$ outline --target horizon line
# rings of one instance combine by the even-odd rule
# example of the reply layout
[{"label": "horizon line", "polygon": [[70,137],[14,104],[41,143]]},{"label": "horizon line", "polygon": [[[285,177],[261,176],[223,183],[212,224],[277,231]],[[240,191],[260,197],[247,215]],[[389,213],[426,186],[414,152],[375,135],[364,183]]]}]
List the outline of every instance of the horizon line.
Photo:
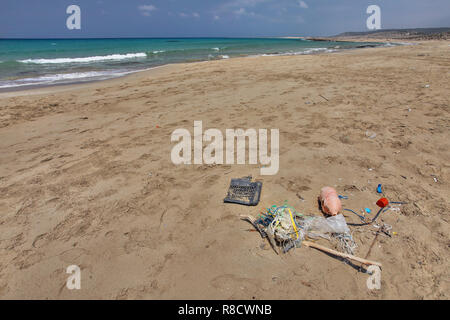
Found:
[{"label": "horizon line", "polygon": [[335,35],[319,36],[314,36],[310,35],[306,36],[294,35],[262,36],[171,36],[157,37],[136,36],[114,37],[116,36],[107,37],[41,37],[32,38],[28,37],[8,37],[4,38],[0,37],[0,40],[73,40],[118,39],[234,39],[271,38],[309,38],[313,37],[320,38],[329,38],[336,37],[342,34],[355,33],[367,34],[371,34],[381,32],[401,31],[422,30],[443,30],[448,29],[448,32],[450,32],[450,27],[421,27],[417,28],[395,28],[374,30],[352,31],[346,31]]},{"label": "horizon line", "polygon": [[91,40],[100,39],[233,39],[240,38],[244,39],[257,38],[284,38],[289,37],[302,38],[311,37],[309,36],[172,36],[170,37],[83,37],[85,38],[71,37],[67,38],[61,37],[36,38],[24,38],[20,37],[2,38],[0,36],[0,40],[86,40],[93,39]]}]

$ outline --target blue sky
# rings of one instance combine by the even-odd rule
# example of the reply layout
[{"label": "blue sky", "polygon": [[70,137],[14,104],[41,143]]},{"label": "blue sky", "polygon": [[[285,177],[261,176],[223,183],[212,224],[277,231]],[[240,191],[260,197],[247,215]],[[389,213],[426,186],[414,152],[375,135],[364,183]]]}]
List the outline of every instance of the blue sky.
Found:
[{"label": "blue sky", "polygon": [[[379,5],[381,9],[381,28],[450,27],[450,0],[292,0],[67,0],[2,0],[0,6],[0,38],[99,37],[225,37],[280,36],[311,36],[332,35],[347,31],[366,31],[366,8],[370,5]],[[66,9],[71,3],[81,7],[81,30],[67,30],[66,25]]]}]

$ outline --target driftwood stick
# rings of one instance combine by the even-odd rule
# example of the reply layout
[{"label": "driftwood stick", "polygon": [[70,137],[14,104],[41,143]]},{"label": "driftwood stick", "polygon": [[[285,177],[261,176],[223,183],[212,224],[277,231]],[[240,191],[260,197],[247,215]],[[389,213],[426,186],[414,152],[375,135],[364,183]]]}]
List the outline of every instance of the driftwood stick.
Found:
[{"label": "driftwood stick", "polygon": [[354,256],[349,254],[343,253],[337,251],[318,244],[308,241],[302,241],[302,244],[308,247],[316,248],[317,249],[331,254],[337,256],[344,258],[350,259],[361,263],[367,265],[375,265],[380,267],[381,269],[382,265],[382,264],[378,262],[368,260]]},{"label": "driftwood stick", "polygon": [[378,230],[373,240],[371,245],[370,246],[368,251],[365,257],[366,260],[369,256],[373,247],[376,242],[377,238],[380,233]]}]

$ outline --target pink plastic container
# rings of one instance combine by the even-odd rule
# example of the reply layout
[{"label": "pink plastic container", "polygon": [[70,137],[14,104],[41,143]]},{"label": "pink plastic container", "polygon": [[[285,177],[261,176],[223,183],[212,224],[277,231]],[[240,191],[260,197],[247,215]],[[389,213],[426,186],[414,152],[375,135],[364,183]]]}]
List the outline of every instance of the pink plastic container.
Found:
[{"label": "pink plastic container", "polygon": [[333,216],[338,214],[342,209],[342,205],[337,193],[335,189],[331,187],[323,187],[321,190],[319,197],[319,201],[321,202],[322,211],[326,214],[331,215]]}]

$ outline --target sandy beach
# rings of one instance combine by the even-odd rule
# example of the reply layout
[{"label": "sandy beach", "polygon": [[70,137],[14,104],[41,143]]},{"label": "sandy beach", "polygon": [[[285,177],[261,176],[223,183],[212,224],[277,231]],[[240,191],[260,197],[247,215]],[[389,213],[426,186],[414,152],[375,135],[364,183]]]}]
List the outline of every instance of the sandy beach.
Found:
[{"label": "sandy beach", "polygon": [[[403,299],[450,299],[450,201],[450,41],[421,41],[414,45],[353,50],[315,55],[234,58],[208,62],[170,65],[116,79],[93,83],[50,87],[31,90],[0,93],[0,299]],[[377,184],[382,184],[387,198],[407,202],[400,210],[383,213],[379,220],[392,226],[393,237],[379,235],[367,258],[383,263],[380,290],[369,290],[366,284],[369,275],[359,271],[358,267],[314,249],[302,246],[279,257],[248,223],[239,219],[239,215],[257,215],[273,205],[281,205],[285,200],[303,214],[320,215],[317,199],[321,187],[328,185],[349,198],[343,201],[344,207],[359,211],[366,207],[376,210]],[[202,120],[204,129],[217,128],[223,132],[229,128],[278,128],[280,132],[280,167],[276,176],[260,175],[260,165],[174,165],[171,160],[171,134],[175,129],[184,128],[192,132],[194,120]],[[260,203],[254,207],[223,203],[231,179],[249,175],[263,183]],[[356,256],[366,257],[375,236],[375,228],[351,227],[357,245]],[[81,290],[68,290],[66,267],[77,264],[81,269]],[[358,223],[358,217],[344,211],[347,222]],[[323,245],[337,249],[333,242],[318,240]]]}]

